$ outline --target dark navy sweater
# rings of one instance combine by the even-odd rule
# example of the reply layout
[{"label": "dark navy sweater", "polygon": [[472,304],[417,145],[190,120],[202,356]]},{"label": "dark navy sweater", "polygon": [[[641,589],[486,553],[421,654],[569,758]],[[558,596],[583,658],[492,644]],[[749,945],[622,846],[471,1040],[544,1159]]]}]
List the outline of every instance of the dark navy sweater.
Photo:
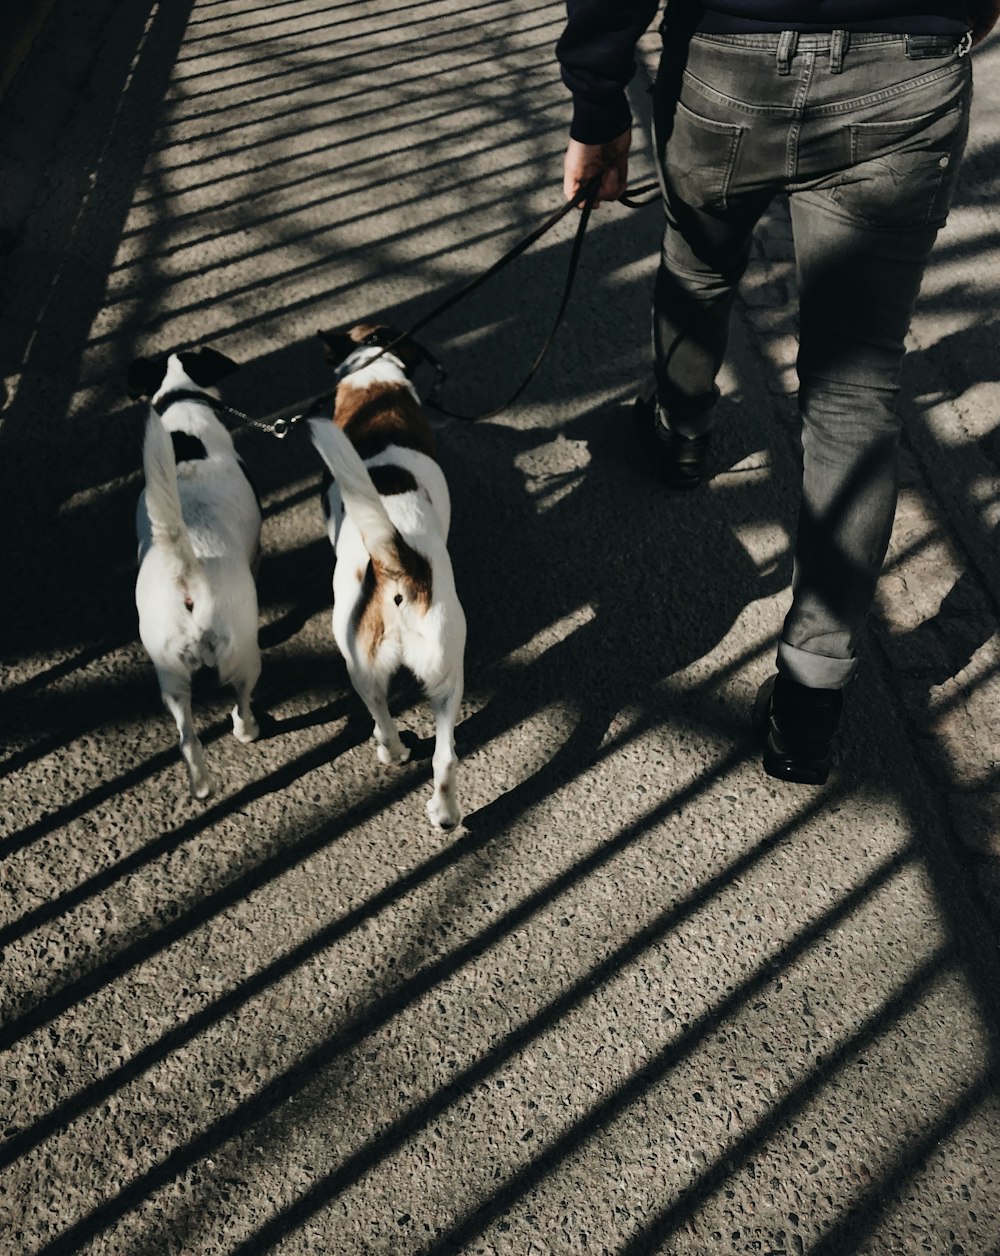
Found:
[{"label": "dark navy sweater", "polygon": [[[573,94],[574,107],[570,135],[581,142],[597,144],[615,138],[628,128],[632,120],[624,89],[634,74],[636,43],[655,17],[660,0],[567,0],[568,23],[556,47],[564,82]],[[704,0],[669,0],[669,21],[683,38],[683,32],[735,33],[784,30],[827,31],[836,29],[896,33],[961,33],[969,29],[963,0]]]}]

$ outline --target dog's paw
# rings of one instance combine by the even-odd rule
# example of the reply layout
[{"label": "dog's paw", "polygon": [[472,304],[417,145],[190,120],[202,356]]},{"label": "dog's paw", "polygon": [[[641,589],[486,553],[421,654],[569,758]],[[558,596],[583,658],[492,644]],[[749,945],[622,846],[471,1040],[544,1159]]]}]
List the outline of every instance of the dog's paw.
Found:
[{"label": "dog's paw", "polygon": [[426,805],[427,814],[432,823],[436,828],[447,831],[453,829],[460,823],[461,817],[460,809],[454,799],[449,795],[436,791]]},{"label": "dog's paw", "polygon": [[234,711],[233,716],[233,733],[236,739],[242,744],[249,744],[255,741],[260,735],[260,728],[256,719],[252,717],[245,721],[239,718],[238,714]]},{"label": "dog's paw", "polygon": [[203,800],[208,798],[212,793],[214,788],[214,784],[210,775],[206,772],[191,776],[190,785],[191,793],[192,797],[198,800]]},{"label": "dog's paw", "polygon": [[385,766],[402,765],[410,759],[410,749],[401,742],[394,747],[387,746],[376,740],[377,754],[380,762]]}]

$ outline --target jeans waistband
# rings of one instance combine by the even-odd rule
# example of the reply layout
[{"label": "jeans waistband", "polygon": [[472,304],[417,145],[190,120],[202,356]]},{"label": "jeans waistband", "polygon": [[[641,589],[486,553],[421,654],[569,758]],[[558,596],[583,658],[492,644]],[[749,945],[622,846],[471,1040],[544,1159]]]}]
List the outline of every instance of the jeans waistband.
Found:
[{"label": "jeans waistband", "polygon": [[695,33],[691,39],[715,46],[767,51],[775,55],[778,73],[784,75],[790,74],[792,62],[797,53],[812,52],[829,53],[831,73],[840,73],[850,48],[872,47],[896,48],[906,59],[913,60],[965,56],[971,48],[971,33],[955,34],[899,34],[837,30],[826,32],[803,32],[795,30],[784,30],[779,32],[746,32],[737,34]]},{"label": "jeans waistband", "polygon": [[826,51],[845,39],[849,46],[897,46],[904,52],[911,51],[926,56],[943,56],[952,53],[965,54],[971,45],[971,35],[968,31],[960,34],[913,34],[835,30],[825,32],[785,30],[767,32],[719,33],[695,32],[691,38],[719,45],[776,51],[782,41],[789,42],[788,37],[793,37],[796,49],[802,51]]}]

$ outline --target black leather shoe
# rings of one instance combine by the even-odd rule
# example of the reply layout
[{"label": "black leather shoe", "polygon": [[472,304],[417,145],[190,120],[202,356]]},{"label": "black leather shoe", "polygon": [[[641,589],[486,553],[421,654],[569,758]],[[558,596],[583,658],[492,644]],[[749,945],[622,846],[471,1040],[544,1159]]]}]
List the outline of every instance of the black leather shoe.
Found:
[{"label": "black leather shoe", "polygon": [[695,437],[687,437],[670,430],[657,420],[655,396],[648,398],[637,398],[635,405],[635,416],[643,438],[655,459],[660,476],[667,487],[677,491],[687,491],[697,488],[704,482],[711,442],[711,431]]},{"label": "black leather shoe", "polygon": [[791,782],[819,785],[827,781],[832,759],[832,747],[843,704],[843,690],[809,688],[778,674],[765,681],[758,692],[753,713],[754,725],[766,739],[763,757],[764,770],[772,777]]}]

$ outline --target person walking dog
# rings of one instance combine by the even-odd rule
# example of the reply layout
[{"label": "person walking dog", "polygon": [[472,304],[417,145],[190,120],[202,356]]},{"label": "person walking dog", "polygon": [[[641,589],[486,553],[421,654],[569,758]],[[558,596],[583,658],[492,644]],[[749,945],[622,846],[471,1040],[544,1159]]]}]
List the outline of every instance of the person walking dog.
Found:
[{"label": "person walking dog", "polygon": [[[1000,13],[1000,0],[669,0],[661,27],[663,50],[653,96],[653,139],[667,221],[653,296],[654,397],[637,403],[638,418],[654,436],[661,474],[671,490],[694,490],[706,479],[720,369],[736,290],[747,264],[754,226],[776,195],[788,195],[799,290],[798,398],[802,423],[803,473],[791,598],[777,653],[777,674],[763,684],[755,705],[755,723],[767,733],[762,766],[777,779],[820,785],[827,779],[844,690],[856,672],[858,643],[887,548],[896,506],[900,420],[895,402],[906,337],[928,255],[947,213],[967,135],[972,88],[969,50],[990,32]],[[564,166],[564,191],[570,199],[587,180],[601,176],[597,200],[616,200],[625,189],[632,122],[624,89],[634,73],[636,43],[656,14],[658,0],[567,0],[567,23],[555,50],[574,106]]]}]

